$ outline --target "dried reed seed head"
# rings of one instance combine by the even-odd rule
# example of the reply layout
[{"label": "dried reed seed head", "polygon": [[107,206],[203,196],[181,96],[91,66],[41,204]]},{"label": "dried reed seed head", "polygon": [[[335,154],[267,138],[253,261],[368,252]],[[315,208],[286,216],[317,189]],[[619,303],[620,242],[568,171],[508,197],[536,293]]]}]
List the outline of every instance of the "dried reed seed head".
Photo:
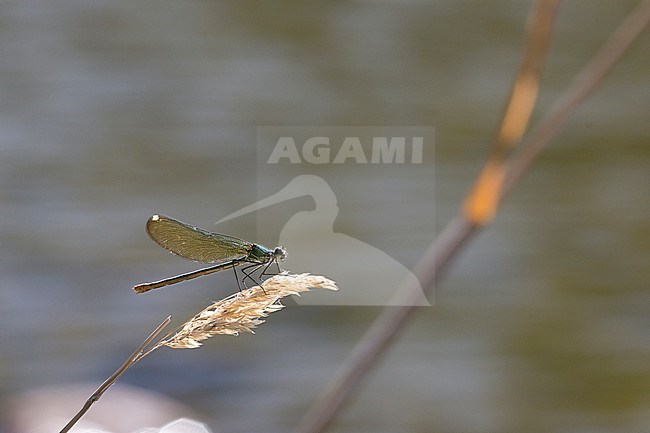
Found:
[{"label": "dried reed seed head", "polygon": [[263,323],[269,314],[285,307],[279,303],[280,298],[315,289],[339,290],[333,281],[321,276],[306,274],[290,274],[283,272],[264,281],[261,286],[256,286],[242,291],[222,300],[216,302],[199,313],[187,322],[173,335],[162,340],[159,344],[174,348],[195,348],[201,346],[201,341],[218,334],[227,335],[237,335],[242,332],[254,333],[253,329]]}]

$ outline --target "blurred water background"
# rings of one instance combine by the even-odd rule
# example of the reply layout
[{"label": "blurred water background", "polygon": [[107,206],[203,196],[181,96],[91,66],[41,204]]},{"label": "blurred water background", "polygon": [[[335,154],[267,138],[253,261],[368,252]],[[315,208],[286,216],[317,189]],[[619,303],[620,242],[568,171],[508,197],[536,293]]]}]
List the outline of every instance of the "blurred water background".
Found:
[{"label": "blurred water background", "polygon": [[[350,2],[40,1],[4,1],[0,16],[0,399],[37,387],[82,382],[102,382],[164,316],[189,317],[233,284],[232,275],[214,276],[148,296],[137,296],[129,289],[135,283],[193,269],[154,246],[144,232],[144,221],[159,211],[203,227],[256,200],[256,127],[260,125],[430,125],[436,127],[436,230],[453,215],[482,162],[517,66],[529,1]],[[650,238],[649,161],[650,44],[646,33],[579,112],[506,204],[494,225],[472,243],[440,289],[435,307],[422,309],[332,431],[343,432],[630,432],[650,429]],[[287,431],[295,424],[379,310],[371,307],[289,307],[252,336],[214,338],[199,350],[158,352],[128,373],[119,381],[160,392],[192,407],[216,432]],[[539,108],[546,108],[637,2],[573,1],[562,5],[543,84]],[[432,209],[430,189],[416,191],[408,204],[415,213]],[[233,233],[255,239],[250,227],[232,224]],[[353,210],[372,222],[377,208]],[[393,236],[409,223],[396,221]]]}]

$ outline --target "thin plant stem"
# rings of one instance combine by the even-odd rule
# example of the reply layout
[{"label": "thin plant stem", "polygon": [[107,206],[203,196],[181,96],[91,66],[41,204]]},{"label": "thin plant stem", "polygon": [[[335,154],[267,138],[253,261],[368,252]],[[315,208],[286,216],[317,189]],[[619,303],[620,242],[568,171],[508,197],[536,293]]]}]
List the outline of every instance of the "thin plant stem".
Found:
[{"label": "thin plant stem", "polygon": [[66,433],[77,423],[90,408],[93,404],[99,400],[106,390],[116,382],[118,378],[139,361],[152,352],[152,350],[144,351],[160,333],[168,326],[171,321],[171,316],[168,316],[142,343],[125,361],[110,377],[106,379],[88,399],[80,410],[59,433]]}]

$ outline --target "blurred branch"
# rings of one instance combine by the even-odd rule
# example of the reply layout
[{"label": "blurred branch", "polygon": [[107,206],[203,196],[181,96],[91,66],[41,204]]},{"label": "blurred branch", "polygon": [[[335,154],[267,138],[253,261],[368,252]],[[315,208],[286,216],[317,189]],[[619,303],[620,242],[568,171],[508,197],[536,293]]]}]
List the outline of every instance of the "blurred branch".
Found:
[{"label": "blurred branch", "polygon": [[[462,247],[477,231],[489,221],[497,206],[500,198],[510,191],[543,149],[557,133],[566,120],[603,79],[650,21],[650,0],[645,0],[628,16],[589,63],[585,66],[568,87],[561,98],[552,108],[546,118],[524,143],[524,148],[514,161],[509,176],[504,177],[504,165],[513,146],[519,139],[525,128],[537,93],[535,79],[531,77],[524,79],[525,85],[515,83],[492,153],[486,165],[485,171],[494,171],[484,175],[493,185],[488,191],[485,209],[473,215],[466,207],[478,205],[471,203],[473,191],[465,204],[465,210],[451,221],[430,246],[412,270],[423,286],[432,291]],[[331,424],[347,399],[370,370],[377,362],[415,311],[414,301],[420,293],[419,288],[405,282],[398,289],[395,296],[399,301],[391,304],[405,306],[385,308],[357,344],[323,392],[304,417],[295,431],[301,433],[322,432]],[[538,47],[538,56],[545,51],[546,42],[540,40],[533,42],[541,35],[531,31],[518,80],[526,70],[541,71],[541,63],[528,59]],[[556,2],[541,0],[532,19],[552,20]],[[551,22],[531,24],[530,29],[547,29]],[[516,105],[526,112],[519,115],[513,111]],[[517,96],[523,87],[527,95]],[[502,192],[500,178],[505,180]]]},{"label": "blurred branch", "polygon": [[611,70],[640,35],[650,21],[650,0],[644,0],[630,13],[606,41],[601,48],[575,77],[556,103],[551,107],[547,115],[526,139],[521,151],[512,162],[504,187],[504,196],[511,190],[550,141],[559,131],[568,118],[577,108],[594,90]]},{"label": "blurred branch", "polygon": [[496,136],[493,143],[490,156],[476,182],[472,190],[468,195],[463,206],[463,213],[465,218],[475,224],[480,225],[488,224],[494,217],[500,200],[503,181],[507,168],[507,158],[519,142],[527,127],[538,96],[541,75],[551,35],[552,24],[558,8],[559,0],[544,0],[538,2],[530,17],[527,31],[528,37],[519,69],[516,77]]}]

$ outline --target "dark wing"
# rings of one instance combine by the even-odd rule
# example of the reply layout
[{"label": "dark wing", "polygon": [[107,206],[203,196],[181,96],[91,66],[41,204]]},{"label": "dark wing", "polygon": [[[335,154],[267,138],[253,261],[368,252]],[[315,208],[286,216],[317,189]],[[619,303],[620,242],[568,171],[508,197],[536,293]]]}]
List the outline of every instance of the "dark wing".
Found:
[{"label": "dark wing", "polygon": [[239,259],[247,256],[253,245],[246,241],[233,237],[210,232],[201,229],[162,215],[154,215],[147,221],[146,229],[151,239],[163,248],[179,256],[195,261],[210,263],[216,263],[228,260]]}]

